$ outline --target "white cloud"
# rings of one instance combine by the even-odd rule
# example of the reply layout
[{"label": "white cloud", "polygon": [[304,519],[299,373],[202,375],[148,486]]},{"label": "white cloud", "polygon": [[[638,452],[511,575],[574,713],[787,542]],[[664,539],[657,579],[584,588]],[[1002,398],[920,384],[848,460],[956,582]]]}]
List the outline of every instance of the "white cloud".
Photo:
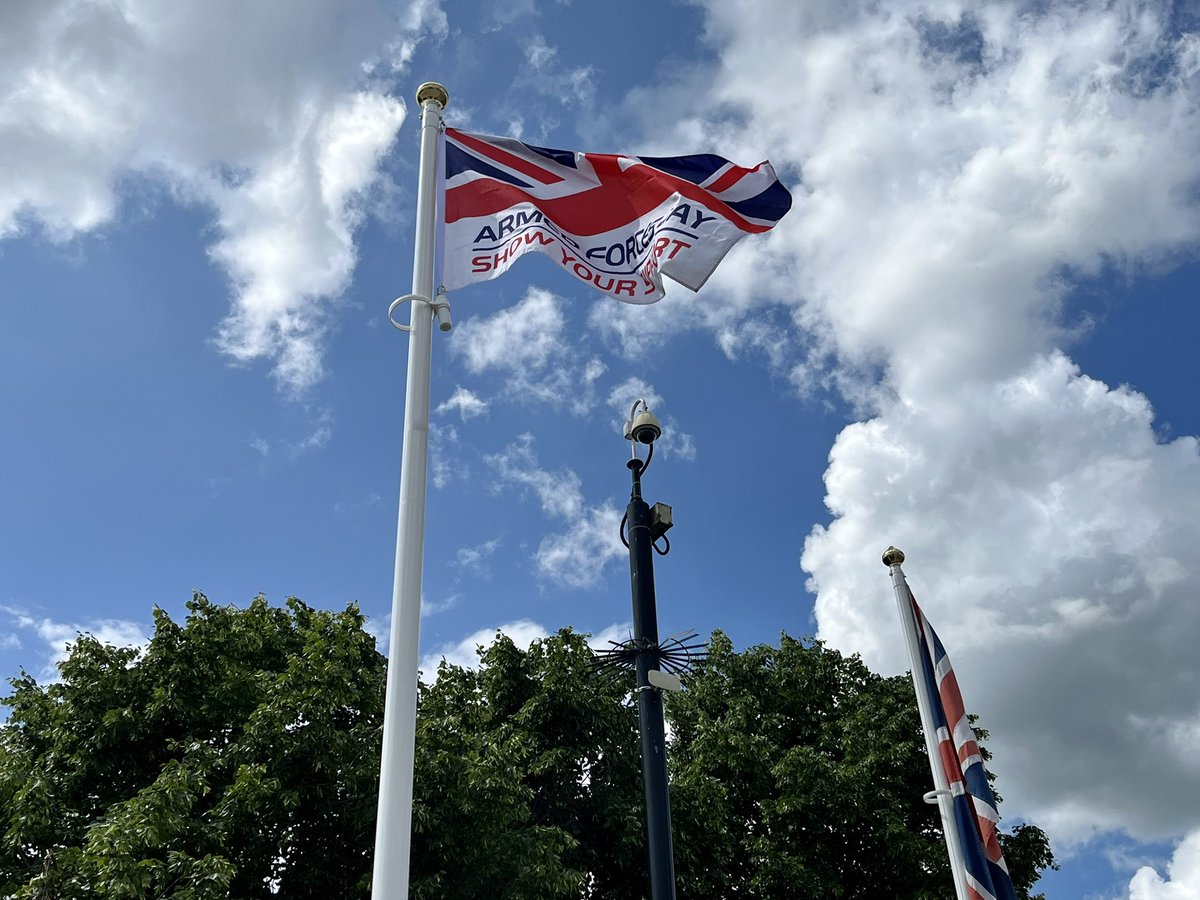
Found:
[{"label": "white cloud", "polygon": [[322,449],[327,445],[332,437],[332,429],[334,418],[331,410],[323,408],[316,411],[312,416],[309,433],[300,439],[288,445],[289,452],[293,458],[298,457],[308,452]]},{"label": "white cloud", "polygon": [[[363,629],[375,639],[378,652],[385,656],[389,655],[390,643],[391,613],[389,612],[377,619],[366,617]],[[424,597],[422,601],[424,606]]]},{"label": "white cloud", "polygon": [[522,300],[489,316],[474,316],[466,319],[457,326],[451,337],[451,347],[473,374],[495,369],[507,372],[517,378],[542,369],[565,354],[565,319],[559,305],[562,301],[550,292],[531,287]]},{"label": "white cloud", "polygon": [[667,339],[669,335],[704,325],[705,317],[693,293],[666,279],[664,283],[667,291],[663,299],[651,305],[637,305],[618,302],[593,304],[587,323],[605,338],[611,349],[632,361],[645,358],[656,351]]},{"label": "white cloud", "polygon": [[[1117,828],[1143,838],[1176,836],[1199,825],[1200,770],[1189,752],[1200,718],[1192,686],[1200,674],[1186,636],[1200,632],[1200,615],[1187,587],[1200,577],[1194,549],[1200,534],[1200,464],[1192,438],[1158,444],[1148,401],[1080,375],[1055,347],[1077,338],[1082,323],[1062,320],[1063,301],[1077,276],[1140,272],[1196,250],[1200,231],[1195,185],[1200,177],[1200,36],[1170,31],[1170,4],[1124,0],[1104,4],[856,3],[760,1],[747,4],[704,3],[706,36],[720,58],[668,91],[677,121],[654,132],[661,147],[704,147],[745,163],[769,157],[793,190],[794,210],[773,233],[741,242],[696,300],[671,297],[636,322],[613,310],[591,320],[610,336],[643,349],[679,328],[707,328],[729,354],[754,345],[804,393],[836,390],[866,419],[843,430],[832,450],[825,483],[833,522],[807,541],[802,564],[812,574],[820,636],[890,672],[905,666],[880,551],[893,541],[909,553],[909,574],[956,662],[967,700],[989,726],[1007,812],[1031,817],[1061,839]],[[648,108],[646,89],[629,95],[628,112]],[[790,316],[794,334],[779,340],[779,316]]]},{"label": "white cloud", "polygon": [[566,319],[560,307],[566,301],[550,292],[531,287],[522,300],[489,316],[470,317],[457,326],[451,337],[451,349],[472,373],[498,372],[506,378],[506,395],[518,400],[544,402],[556,407],[564,405],[577,416],[586,413],[594,403],[595,382],[606,370],[599,358],[583,356],[566,338]]},{"label": "white cloud", "polygon": [[41,681],[58,681],[57,665],[68,657],[67,647],[75,642],[81,634],[91,635],[103,644],[144,649],[148,644],[150,639],[141,623],[118,619],[100,619],[74,623],[59,622],[47,617],[37,618],[22,609],[0,604],[0,611],[6,614],[14,630],[6,638],[5,647],[20,648],[22,643],[16,633],[17,629],[29,631],[37,636],[43,643],[45,654],[36,673]]},{"label": "white cloud", "polygon": [[364,511],[383,506],[383,496],[373,492],[369,492],[353,499],[341,500],[334,503],[333,511],[340,515],[358,514]]},{"label": "white cloud", "polygon": [[1196,94],[1200,63],[1200,36],[1170,34],[1166,4],[1131,2],[1091,5],[1052,3],[1033,11],[1022,5],[951,2],[916,6],[902,0],[850,5],[761,0],[748,6],[707,3],[707,33],[722,54],[717,72],[704,71],[704,90],[694,90],[697,114],[678,122],[670,143],[711,147],[743,161],[770,157],[793,187],[794,210],[771,235],[744,240],[716,273],[712,290],[721,301],[687,304],[713,333],[772,304],[785,304],[813,340],[792,352],[821,359],[828,352],[849,372],[883,362],[899,388],[927,392],[951,386],[959,376],[1005,378],[1060,336],[1055,316],[1070,272],[1096,273],[1105,261],[1128,267],[1194,245],[1200,230],[1191,186],[1200,174],[1200,160],[1190,151],[1200,137]]},{"label": "white cloud", "polygon": [[501,484],[512,484],[533,492],[546,515],[566,521],[565,528],[544,536],[535,553],[535,572],[564,587],[589,588],[598,585],[607,564],[627,554],[617,534],[621,515],[610,502],[598,507],[586,507],[578,475],[568,467],[553,473],[542,469],[533,450],[534,437],[524,433],[501,453],[484,458],[499,476]]},{"label": "white cloud", "polygon": [[459,444],[459,436],[456,428],[452,425],[439,425],[431,423],[429,427],[429,452],[428,461],[430,472],[430,478],[435,488],[443,490],[452,480],[466,478],[470,471],[460,459],[451,456],[452,448]]},{"label": "white cloud", "polygon": [[891,542],[906,550],[913,587],[952,655],[967,702],[991,731],[1001,792],[1013,807],[1064,838],[1081,839],[1096,830],[1123,829],[1142,838],[1168,837],[1194,824],[1200,780],[1193,739],[1200,708],[1191,685],[1200,675],[1191,637],[1200,632],[1200,612],[1193,600],[1200,526],[1200,461],[1194,437],[1158,444],[1152,428],[1152,410],[1143,396],[1084,377],[1059,354],[1035,360],[1027,371],[1001,383],[975,382],[939,394],[935,403],[899,402],[874,419],[845,428],[834,444],[826,477],[827,503],[835,518],[828,528],[816,528],[806,542],[802,564],[812,575],[820,637],[841,650],[860,652],[871,666],[894,673],[908,666],[879,553]]},{"label": "white cloud", "polygon": [[484,460],[497,472],[502,484],[513,484],[532,491],[537,497],[543,510],[547,515],[563,518],[573,518],[579,516],[583,507],[580,477],[568,467],[553,473],[540,468],[533,446],[535,440],[532,434],[527,433],[519,436],[516,442],[510,444],[500,453],[487,456]]},{"label": "white cloud", "polygon": [[632,638],[632,622],[625,622],[612,624],[591,636],[588,641],[589,646],[595,650],[611,649],[613,643],[620,644]]},{"label": "white cloud", "polygon": [[462,595],[456,593],[452,593],[439,600],[430,600],[423,595],[421,606],[421,617],[426,617],[439,614],[450,610],[456,607]]},{"label": "white cloud", "polygon": [[406,115],[403,103],[383,94],[363,92],[347,95],[305,121],[290,142],[260,162],[251,178],[231,186],[219,181],[209,184],[207,194],[217,208],[222,238],[211,250],[211,256],[229,273],[235,292],[235,308],[221,325],[217,339],[218,348],[240,362],[270,357],[278,381],[292,391],[302,391],[322,378],[321,346],[326,322],[322,299],[337,297],[349,281],[356,259],[353,234],[364,214],[364,195],[377,183],[379,162],[391,145]]},{"label": "white cloud", "polygon": [[451,397],[437,406],[434,412],[443,413],[457,411],[463,422],[486,413],[489,405],[488,401],[483,400],[471,391],[461,386],[457,386]]},{"label": "white cloud", "polygon": [[146,0],[124,0],[118,3],[5,4],[0,10],[0,140],[6,176],[0,188],[0,237],[26,234],[39,224],[54,241],[105,225],[120,213],[119,185],[142,178],[167,187],[178,199],[214,209],[218,235],[210,253],[230,276],[233,308],[217,332],[217,346],[239,362],[269,358],[280,385],[300,392],[321,377],[327,301],[344,290],[355,261],[354,232],[371,204],[381,162],[405,118],[404,103],[386,94],[386,87],[424,33],[444,31],[445,21],[436,3],[418,1],[392,16],[378,3],[315,0],[298,17],[292,4],[273,0],[247,5],[230,0],[165,6]]},{"label": "white cloud", "polygon": [[426,680],[436,677],[438,665],[442,659],[453,665],[475,670],[479,667],[478,648],[491,646],[500,632],[506,635],[520,648],[526,649],[535,641],[548,637],[548,632],[541,625],[528,619],[523,619],[488,628],[480,629],[459,641],[443,644],[421,659],[420,669]]},{"label": "white cloud", "polygon": [[488,565],[488,560],[500,546],[502,541],[499,536],[481,544],[471,547],[460,548],[456,554],[455,565],[464,570],[473,572],[487,578],[491,574]]},{"label": "white cloud", "polygon": [[557,58],[557,49],[548,45],[541,34],[534,34],[524,46],[526,60],[533,69],[540,70]]},{"label": "white cloud", "polygon": [[1184,839],[1177,847],[1167,870],[1167,878],[1163,879],[1152,867],[1142,867],[1135,874],[1129,885],[1129,900],[1200,900],[1200,832],[1194,832]]},{"label": "white cloud", "polygon": [[620,542],[619,529],[622,513],[609,502],[601,506],[588,508],[575,518],[566,530],[547,535],[541,542],[536,553],[536,568],[539,574],[561,585],[572,588],[590,588],[598,585],[608,564],[628,556],[628,552]]}]

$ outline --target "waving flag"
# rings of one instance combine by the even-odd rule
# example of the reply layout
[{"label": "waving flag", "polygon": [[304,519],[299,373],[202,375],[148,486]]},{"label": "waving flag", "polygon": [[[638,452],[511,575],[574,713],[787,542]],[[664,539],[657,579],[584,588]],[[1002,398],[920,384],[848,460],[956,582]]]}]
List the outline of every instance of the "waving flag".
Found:
[{"label": "waving flag", "polygon": [[543,252],[572,274],[608,295],[630,303],[651,303],[663,297],[663,274],[693,290],[699,290],[731,247],[745,235],[769,231],[790,208],[791,198],[768,161],[747,169],[714,155],[651,158],[576,152],[538,147],[507,138],[470,134],[449,128],[445,132],[444,252],[442,282],[447,291],[496,277],[527,251]]},{"label": "waving flag", "polygon": [[952,797],[954,820],[963,857],[961,867],[965,872],[969,900],[1015,900],[1015,892],[998,840],[999,817],[974,732],[969,723],[956,678],[941,642],[909,591],[911,611],[916,627],[924,676],[923,681],[936,730],[940,762]]}]

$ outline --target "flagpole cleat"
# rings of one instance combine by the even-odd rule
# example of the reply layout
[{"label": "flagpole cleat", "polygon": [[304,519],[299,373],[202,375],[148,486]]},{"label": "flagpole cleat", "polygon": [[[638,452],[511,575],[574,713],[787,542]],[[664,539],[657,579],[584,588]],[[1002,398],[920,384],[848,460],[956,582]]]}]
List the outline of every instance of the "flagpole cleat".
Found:
[{"label": "flagpole cleat", "polygon": [[885,566],[891,567],[902,564],[905,560],[905,556],[903,552],[893,546],[889,546],[882,556],[882,560]]}]

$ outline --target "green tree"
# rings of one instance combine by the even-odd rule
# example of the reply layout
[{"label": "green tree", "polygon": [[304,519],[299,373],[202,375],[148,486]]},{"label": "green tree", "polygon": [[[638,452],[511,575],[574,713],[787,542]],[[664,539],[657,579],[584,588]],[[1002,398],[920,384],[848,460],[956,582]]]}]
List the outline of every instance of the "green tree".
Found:
[{"label": "green tree", "polygon": [[[761,645],[737,654],[726,636],[717,631],[710,642],[709,659],[688,681],[688,691],[668,697],[668,711],[675,735],[670,750],[673,813],[680,898],[922,898],[944,898],[952,881],[937,813],[922,801],[931,779],[910,677],[884,678],[871,673],[857,657],[845,657],[817,642],[804,642],[782,635],[779,647]],[[1007,861],[1021,900],[1053,859],[1042,831],[1026,824],[1006,840],[1020,851]]]},{"label": "green tree", "polygon": [[640,768],[635,717],[631,713],[628,685],[593,674],[591,653],[583,636],[565,630],[523,651],[502,635],[483,652],[478,672],[442,663],[435,683],[422,689],[418,727],[413,883],[416,898],[515,898],[600,897],[625,900],[639,895],[645,869],[640,818]]},{"label": "green tree", "polygon": [[362,895],[373,826],[384,665],[356,607],[337,613],[316,611],[293,599],[280,609],[257,597],[246,610],[216,606],[197,593],[182,627],[156,608],[154,637],[144,652],[107,646],[86,635],[74,642],[58,683],[40,685],[26,673],[12,680],[11,716],[0,732],[0,842],[0,896],[18,898],[250,898],[279,896],[324,898]]},{"label": "green tree", "polygon": [[[293,599],[280,609],[258,597],[245,611],[215,605],[197,594],[183,626],[156,610],[155,634],[145,651],[111,648],[82,635],[61,667],[62,682],[41,686],[25,673],[12,681],[11,717],[0,729],[0,896],[7,898],[365,898],[372,851],[385,665],[354,606],[338,613],[316,611]],[[790,639],[738,653],[719,631],[684,694],[670,695],[672,799],[680,898],[944,897],[950,880],[936,814],[920,801],[930,779],[909,680],[874,676],[860,662],[813,643]],[[626,900],[644,896],[646,880],[638,739],[630,675],[598,675],[584,637],[566,629],[522,651],[502,636],[484,651],[478,670],[444,664],[420,691],[412,860],[413,897]],[[1027,824],[1004,839],[1022,899],[1053,858],[1043,833]]]}]

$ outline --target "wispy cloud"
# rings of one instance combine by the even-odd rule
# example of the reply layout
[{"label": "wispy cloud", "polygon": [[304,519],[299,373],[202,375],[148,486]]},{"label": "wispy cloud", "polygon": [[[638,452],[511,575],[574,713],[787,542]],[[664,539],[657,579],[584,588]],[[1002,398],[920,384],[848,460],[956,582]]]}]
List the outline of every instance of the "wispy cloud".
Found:
[{"label": "wispy cloud", "polygon": [[481,544],[471,547],[460,548],[457,552],[454,564],[462,570],[471,572],[485,578],[491,575],[488,563],[489,559],[501,545],[502,541],[499,536]]},{"label": "wispy cloud", "polygon": [[470,390],[457,385],[455,390],[451,396],[436,407],[435,412],[440,414],[450,412],[457,411],[464,422],[487,413],[489,405],[488,401],[483,400]]},{"label": "wispy cloud", "polygon": [[327,446],[333,435],[334,416],[331,409],[321,407],[311,414],[312,418],[308,433],[298,440],[288,444],[289,454],[294,458],[319,450]]},{"label": "wispy cloud", "polygon": [[461,594],[457,593],[450,593],[437,600],[431,600],[422,595],[421,616],[426,617],[433,616],[451,610],[457,606],[461,598]]},{"label": "wispy cloud", "polygon": [[454,425],[441,425],[432,422],[429,426],[429,459],[430,479],[435,488],[442,489],[456,479],[465,479],[469,473],[469,469],[456,451],[460,441],[458,432]]},{"label": "wispy cloud", "polygon": [[566,466],[555,473],[541,468],[533,448],[535,440],[532,434],[525,433],[499,453],[485,457],[485,461],[497,474],[500,485],[514,485],[530,491],[537,497],[543,511],[549,515],[562,518],[578,517],[583,507],[580,477]]},{"label": "wispy cloud", "polygon": [[3,645],[12,648],[20,648],[24,646],[17,632],[28,632],[31,637],[36,637],[42,645],[42,653],[32,668],[41,681],[54,681],[58,679],[57,664],[68,658],[68,646],[73,644],[81,634],[91,635],[102,643],[116,646],[143,648],[148,645],[150,638],[144,626],[134,621],[106,618],[69,623],[56,621],[48,617],[38,617],[21,608],[8,605],[0,605],[0,613],[7,618],[11,629]]},{"label": "wispy cloud", "polygon": [[486,462],[498,475],[498,489],[510,484],[533,494],[546,515],[566,522],[564,526],[542,539],[535,553],[535,570],[539,575],[565,587],[590,588],[598,584],[607,565],[625,553],[618,535],[619,513],[610,502],[597,507],[585,505],[579,476],[566,466],[555,473],[541,468],[534,450],[534,437],[530,434],[524,434],[500,453],[486,457]]},{"label": "wispy cloud", "polygon": [[608,564],[627,557],[628,552],[620,542],[619,529],[622,513],[614,506],[606,502],[603,506],[589,508],[571,522],[566,529],[546,536],[541,542],[535,555],[537,573],[565,587],[581,589],[598,586]]}]

